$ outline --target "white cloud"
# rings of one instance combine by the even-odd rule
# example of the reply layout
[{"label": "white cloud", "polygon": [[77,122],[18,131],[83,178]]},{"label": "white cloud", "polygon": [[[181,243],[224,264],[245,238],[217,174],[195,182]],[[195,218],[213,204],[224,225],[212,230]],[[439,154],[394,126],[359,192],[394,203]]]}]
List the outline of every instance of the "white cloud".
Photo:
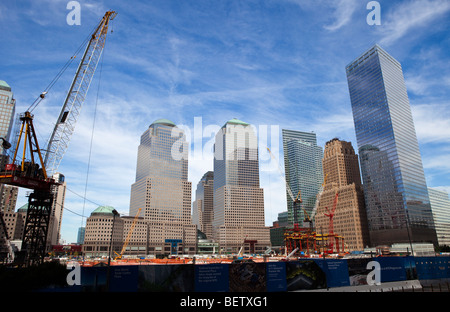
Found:
[{"label": "white cloud", "polygon": [[437,142],[439,143],[450,142],[450,115],[449,111],[450,103],[448,104],[431,104],[413,105],[411,108],[417,136],[419,141],[421,144]]},{"label": "white cloud", "polygon": [[349,23],[355,10],[358,6],[358,2],[355,0],[342,0],[338,1],[333,1],[332,4],[334,8],[334,13],[333,15],[334,21],[332,24],[324,26],[324,28],[330,31],[335,31],[341,28]]},{"label": "white cloud", "polygon": [[450,2],[446,0],[417,0],[415,1],[404,2],[398,5],[383,18],[382,23],[382,28],[383,37],[380,41],[380,44],[387,46],[392,44],[414,31],[420,33],[424,31],[431,32],[429,25],[431,23],[436,23],[436,20],[446,14],[450,9]]}]

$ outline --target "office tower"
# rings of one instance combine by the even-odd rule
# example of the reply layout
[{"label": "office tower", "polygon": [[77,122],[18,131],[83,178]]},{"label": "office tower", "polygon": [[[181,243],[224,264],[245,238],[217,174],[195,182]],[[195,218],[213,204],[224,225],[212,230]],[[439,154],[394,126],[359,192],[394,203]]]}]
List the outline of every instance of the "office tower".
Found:
[{"label": "office tower", "polygon": [[79,227],[78,230],[77,237],[77,241],[76,243],[80,245],[84,243],[85,232],[86,228],[84,227]]},{"label": "office tower", "polygon": [[321,147],[317,145],[316,134],[312,132],[304,132],[282,129],[283,148],[284,154],[285,178],[291,189],[294,197],[301,191],[302,205],[302,209],[297,208],[297,220],[294,220],[293,201],[286,190],[288,216],[290,224],[297,223],[301,226],[305,216],[304,209],[309,216],[314,208],[320,187],[323,182],[322,165],[322,161],[323,151]]},{"label": "office tower", "polygon": [[[2,169],[9,161],[6,151],[2,145],[4,142],[10,142],[10,137],[13,124],[15,109],[15,100],[10,86],[4,81],[0,79],[0,165]],[[17,198],[18,188],[16,187],[0,184],[0,205],[1,203],[0,211],[7,212],[14,212]]]},{"label": "office tower", "polygon": [[338,199],[333,220],[334,233],[343,237],[347,251],[362,250],[369,244],[369,237],[365,210],[364,195],[361,182],[358,158],[351,143],[344,141],[335,138],[327,142],[325,146],[322,162],[323,166],[323,173],[326,178],[326,183],[320,198],[320,203],[315,218],[315,222],[316,232],[324,234],[329,232],[330,218],[324,214],[328,214],[327,208],[332,210],[336,194],[338,194]]},{"label": "office tower", "polygon": [[0,211],[3,212],[14,212],[15,210],[17,199],[19,188],[15,186],[12,186],[3,184],[2,187],[3,191],[0,194]]},{"label": "office tower", "polygon": [[429,195],[431,207],[434,219],[436,232],[437,236],[438,246],[450,246],[450,204],[449,195],[447,192],[433,188],[428,188]]},{"label": "office tower", "polygon": [[278,213],[278,216],[277,220],[273,222],[273,226],[270,229],[270,236],[272,248],[276,253],[281,253],[283,248],[285,244],[284,239],[284,235],[286,230],[289,226],[288,219],[288,213],[289,212],[285,211],[284,212]]},{"label": "office tower", "polygon": [[140,216],[149,223],[149,241],[148,250],[149,254],[166,254],[171,251],[171,242],[178,241],[177,247],[185,254],[195,252],[196,232],[196,226],[192,224],[191,211],[191,182],[187,182],[188,172],[188,152],[186,138],[183,130],[179,128],[172,122],[166,119],[158,119],[150,125],[148,129],[142,134],[137,157],[136,180],[131,188],[130,207],[130,216],[135,216],[141,207]]},{"label": "office tower", "polygon": [[437,242],[422,162],[402,70],[400,63],[376,44],[347,66],[346,71],[361,165],[362,177],[364,189],[371,244],[375,246],[396,243],[427,242]]},{"label": "office tower", "polygon": [[67,185],[65,181],[65,176],[60,173],[53,174],[53,179],[59,184],[53,186],[51,191],[53,195],[52,207],[51,212],[49,227],[47,237],[47,243],[49,248],[51,248],[51,245],[59,245],[61,225],[64,208],[65,194]]},{"label": "office tower", "polygon": [[[8,141],[10,140],[11,128],[12,130],[15,110],[15,100],[12,93],[11,88],[4,80],[0,80],[0,137]],[[0,146],[0,150],[4,153],[4,149]],[[0,141],[0,145],[3,143],[4,142]]]},{"label": "office tower", "polygon": [[213,231],[214,239],[220,244],[221,252],[227,252],[237,253],[242,246],[245,253],[262,253],[270,244],[269,228],[265,227],[264,208],[264,194],[259,182],[259,168],[257,138],[254,130],[251,125],[237,119],[232,119],[224,124],[215,136],[214,155],[214,208]]},{"label": "office tower", "polygon": [[192,216],[194,225],[197,225],[197,229],[204,233],[207,238],[212,238],[213,205],[213,195],[214,173],[211,171],[206,172],[198,183],[195,196],[195,200],[193,203],[193,211]]}]

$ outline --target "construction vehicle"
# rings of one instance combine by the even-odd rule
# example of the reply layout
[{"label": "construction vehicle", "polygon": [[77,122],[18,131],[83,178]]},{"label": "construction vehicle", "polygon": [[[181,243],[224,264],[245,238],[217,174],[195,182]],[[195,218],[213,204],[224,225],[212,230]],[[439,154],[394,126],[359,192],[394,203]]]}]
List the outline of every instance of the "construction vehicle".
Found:
[{"label": "construction vehicle", "polygon": [[[39,145],[33,123],[32,111],[45,97],[49,89],[54,85],[53,81],[49,86],[35,101],[26,112],[20,115],[21,127],[15,147],[13,159],[4,168],[0,168],[0,183],[8,184],[33,190],[28,199],[28,207],[23,239],[22,248],[26,250],[26,265],[41,264],[46,254],[46,242],[52,207],[54,186],[58,184],[52,177],[59,165],[67,148],[82,106],[104,47],[109,23],[118,14],[113,11],[107,11],[93,32],[89,37],[89,41],[79,65],[48,143],[45,155],[43,155]],[[22,137],[23,135],[23,147],[21,162],[17,158]]]},{"label": "construction vehicle", "polygon": [[139,209],[135,216],[125,241],[121,251],[119,255],[117,252],[115,252],[117,256],[113,259],[116,260],[121,259],[128,245],[133,232],[135,226],[142,208],[139,208]]}]

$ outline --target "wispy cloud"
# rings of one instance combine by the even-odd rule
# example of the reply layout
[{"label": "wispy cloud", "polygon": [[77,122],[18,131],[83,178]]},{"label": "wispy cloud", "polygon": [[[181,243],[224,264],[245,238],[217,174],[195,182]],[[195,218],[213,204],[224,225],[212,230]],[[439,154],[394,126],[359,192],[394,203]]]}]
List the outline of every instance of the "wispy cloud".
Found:
[{"label": "wispy cloud", "polygon": [[449,107],[450,103],[444,104],[429,104],[413,105],[412,110],[413,116],[417,135],[421,143],[431,143],[438,142],[445,143],[450,143],[450,118]]},{"label": "wispy cloud", "polygon": [[325,25],[324,28],[330,31],[336,31],[346,25],[350,22],[354,12],[358,6],[358,0],[339,0],[341,1],[336,1],[330,2],[334,10],[333,14],[334,20],[331,25]]},{"label": "wispy cloud", "polygon": [[450,2],[446,0],[416,0],[414,1],[407,1],[397,5],[388,12],[382,23],[382,30],[383,36],[379,43],[385,46],[389,46],[407,35],[421,33],[429,33],[433,31],[433,28],[427,27],[433,22],[433,27],[437,27],[436,21],[447,13],[450,9]]}]

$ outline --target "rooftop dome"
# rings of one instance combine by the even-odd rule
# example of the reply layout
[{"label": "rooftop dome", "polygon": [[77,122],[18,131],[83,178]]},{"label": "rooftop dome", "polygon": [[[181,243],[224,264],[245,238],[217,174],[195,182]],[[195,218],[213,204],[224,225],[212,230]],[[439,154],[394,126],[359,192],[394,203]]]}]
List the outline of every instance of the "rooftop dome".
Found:
[{"label": "rooftop dome", "polygon": [[96,214],[109,214],[113,215],[113,210],[115,210],[115,208],[110,206],[100,206],[92,212],[91,215]]},{"label": "rooftop dome", "polygon": [[0,89],[8,91],[11,91],[11,87],[3,80],[0,80]]},{"label": "rooftop dome", "polygon": [[17,212],[27,212],[28,208],[28,203],[25,204],[18,209]]},{"label": "rooftop dome", "polygon": [[234,118],[230,120],[225,124],[235,124],[239,125],[248,126],[249,124],[236,118]]},{"label": "rooftop dome", "polygon": [[172,127],[173,127],[177,126],[171,121],[167,119],[161,118],[163,119],[158,119],[153,122],[150,126],[157,124],[160,124]]}]

